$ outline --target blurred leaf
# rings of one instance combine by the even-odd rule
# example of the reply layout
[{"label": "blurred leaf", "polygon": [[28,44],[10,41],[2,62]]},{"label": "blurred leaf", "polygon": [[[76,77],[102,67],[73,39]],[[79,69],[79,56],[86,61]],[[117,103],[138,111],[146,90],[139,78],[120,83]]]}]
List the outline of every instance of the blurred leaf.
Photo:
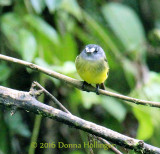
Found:
[{"label": "blurred leaf", "polygon": [[45,6],[44,0],[30,0],[30,1],[32,5],[32,6],[36,12],[37,13],[39,14],[42,13],[43,10]]},{"label": "blurred leaf", "polygon": [[141,88],[137,89],[136,88],[133,92],[132,90],[131,96],[143,99],[147,99],[146,100],[148,99],[154,101],[158,101],[159,103],[160,99],[160,95],[159,91],[160,87],[160,74],[158,73],[153,72],[149,72],[149,77],[148,82],[144,84]]},{"label": "blurred leaf", "polygon": [[54,12],[54,11],[59,9],[64,10],[69,13],[75,17],[79,20],[83,19],[82,18],[81,10],[77,2],[77,0],[45,0],[45,2],[50,12]]},{"label": "blurred leaf", "polygon": [[8,78],[11,72],[10,68],[6,65],[5,64],[1,64],[0,62],[0,82],[6,81]]},{"label": "blurred leaf", "polygon": [[10,138],[8,132],[7,125],[4,120],[4,117],[3,112],[0,111],[0,122],[1,120],[0,125],[0,154],[4,154],[9,153],[11,152],[10,148],[11,148],[10,142]]},{"label": "blurred leaf", "polygon": [[[60,46],[60,49],[58,53],[57,54],[57,55],[61,61],[70,61],[68,60],[73,61],[75,61],[75,59],[77,55],[78,51],[77,50],[77,45],[74,38],[73,37],[73,36],[68,33],[69,34],[65,34],[65,35],[62,39],[62,44],[64,45]],[[65,53],[65,56],[62,56],[62,53]],[[59,57],[58,55],[59,52]]]},{"label": "blurred leaf", "polygon": [[33,34],[27,30],[25,29],[21,29],[20,32],[20,43],[22,54],[23,59],[29,62],[31,62],[33,59],[36,53],[37,43],[36,45],[36,40]]},{"label": "blurred leaf", "polygon": [[12,0],[0,0],[0,6],[8,6],[12,4]]},{"label": "blurred leaf", "polygon": [[133,51],[137,52],[141,51],[145,51],[144,50],[143,44],[145,43],[145,37],[144,30],[141,23],[139,19],[135,13],[132,9],[126,6],[119,3],[111,3],[104,5],[102,9],[102,12],[106,20],[110,25],[112,29],[116,35],[120,40],[123,44],[127,52]]},{"label": "blurred leaf", "polygon": [[45,68],[51,69],[51,66],[41,58],[35,58],[35,64],[36,64]]},{"label": "blurred leaf", "polygon": [[96,44],[96,42],[94,38],[95,37],[92,37],[81,28],[77,26],[74,30],[74,31],[76,35],[80,40],[86,44]]},{"label": "blurred leaf", "polygon": [[23,122],[22,117],[19,112],[17,112],[13,115],[15,116],[11,116],[8,112],[8,114],[6,114],[5,118],[6,122],[8,125],[12,135],[18,134],[23,136],[26,137],[30,137],[31,134],[26,124]]},{"label": "blurred leaf", "polygon": [[47,6],[50,12],[54,12],[55,10],[59,8],[63,0],[45,0]]},{"label": "blurred leaf", "polygon": [[84,108],[88,109],[91,108],[92,105],[95,104],[99,104],[100,102],[100,97],[98,96],[94,93],[90,93],[82,91],[81,92],[82,101]]},{"label": "blurred leaf", "polygon": [[52,27],[45,21],[41,18],[37,16],[31,15],[27,15],[25,18],[26,22],[31,26],[38,32],[44,36],[42,37],[46,37],[49,40],[54,44],[58,44],[59,42],[59,37],[55,29]]},{"label": "blurred leaf", "polygon": [[61,3],[61,8],[68,12],[74,16],[79,20],[83,19],[82,18],[81,10],[77,2],[77,0],[63,0],[62,5]]},{"label": "blurred leaf", "polygon": [[54,66],[51,68],[55,71],[59,72],[63,74],[70,75],[68,74],[75,73],[76,72],[75,63],[70,61],[68,61],[64,63],[63,66]]},{"label": "blurred leaf", "polygon": [[45,68],[47,68],[51,70],[53,70],[57,72],[61,72],[60,73],[68,75],[68,74],[75,73],[76,72],[75,63],[74,63],[70,61],[65,62],[63,65],[64,66],[58,66],[60,65],[56,66],[57,65],[52,66],[47,63],[42,59],[40,58],[36,58],[35,61],[36,64]]},{"label": "blurred leaf", "polygon": [[150,41],[152,42],[152,45],[156,46],[160,46],[160,29],[156,28],[157,29],[152,29],[154,30],[150,31],[148,36]]},{"label": "blurred leaf", "polygon": [[[51,67],[53,66],[50,65],[45,61],[41,58],[35,58],[35,64],[36,64],[50,70],[56,71]],[[60,86],[60,82],[61,84],[60,80],[58,80],[52,77],[49,77],[52,82],[53,80],[54,84],[57,84],[55,85]],[[48,79],[48,74],[47,77]]]},{"label": "blurred leaf", "polygon": [[20,42],[19,35],[19,31],[21,24],[21,20],[17,14],[13,13],[8,13],[4,15],[1,18],[1,25],[2,31],[9,41],[10,44],[12,48],[14,48],[18,53],[20,50],[20,45],[19,47]]},{"label": "blurred leaf", "polygon": [[158,1],[152,0],[151,3],[152,8],[153,8],[151,12],[152,14],[153,16],[154,14],[154,21],[159,20],[160,18],[160,8],[159,10],[160,6],[160,1]]},{"label": "blurred leaf", "polygon": [[122,63],[124,70],[125,76],[126,74],[126,78],[130,87],[130,88],[134,88],[135,87],[137,72],[138,74],[137,69],[133,62],[130,61],[126,59],[123,59]]},{"label": "blurred leaf", "polygon": [[84,95],[81,95],[81,91],[80,91],[77,89],[76,89],[71,93],[69,95],[68,103],[69,102],[72,104],[70,105],[73,110],[70,111],[76,111],[78,105],[81,104],[82,104],[82,96]]},{"label": "blurred leaf", "polygon": [[160,95],[159,91],[160,87],[160,74],[158,73],[150,72],[149,76],[149,80],[147,84],[143,87],[143,90],[147,97],[152,100],[155,101],[159,101],[160,103]]},{"label": "blurred leaf", "polygon": [[137,138],[141,140],[145,140],[149,139],[152,135],[154,130],[154,126],[153,125],[151,116],[149,112],[145,112],[145,110],[141,110],[137,108],[133,108],[134,114],[138,120],[139,121],[139,125],[137,134]]},{"label": "blurred leaf", "polygon": [[72,35],[70,34],[74,35],[71,33],[74,33],[76,22],[75,18],[72,18],[74,17],[69,14],[65,12],[67,11],[59,11],[56,13],[56,17],[60,19],[57,21],[57,26],[60,33],[64,36],[64,33],[67,33],[68,36],[68,34]]},{"label": "blurred leaf", "polygon": [[[57,65],[62,65],[64,62],[69,61],[75,61],[75,59],[77,55],[77,45],[75,40],[71,34],[67,33],[62,37],[60,39],[60,44],[56,45],[50,43],[47,39],[43,38],[40,38],[39,43],[41,44],[41,48],[40,49],[38,49],[42,51],[44,56],[44,60],[48,63],[52,65],[52,64]],[[64,55],[65,52],[65,57]]]},{"label": "blurred leaf", "polygon": [[16,14],[12,13],[7,13],[9,14],[4,15],[1,20],[2,20],[2,30],[4,34],[5,34],[8,39],[10,44],[11,44],[13,49],[19,53],[22,57],[23,59],[29,61],[29,62],[32,61],[35,55],[36,51],[36,41],[32,33],[28,30],[24,28],[23,22],[20,17]]},{"label": "blurred leaf", "polygon": [[43,60],[49,64],[59,64],[60,61],[56,55],[56,53],[60,44],[59,45],[55,45],[54,43],[49,40],[48,39],[48,38],[43,36],[43,34],[39,33],[35,33],[35,36],[37,41],[38,47],[37,45],[38,49],[38,53],[42,56],[40,57],[44,59]]},{"label": "blurred leaf", "polygon": [[126,115],[127,110],[126,109],[124,106],[125,105],[122,105],[121,101],[120,101],[115,98],[109,97],[104,97],[103,95],[101,103],[104,109],[109,113],[120,122],[122,122],[124,119]]},{"label": "blurred leaf", "polygon": [[[154,126],[159,126],[160,118],[160,116],[158,116],[160,113],[160,111],[154,108],[150,109],[150,107],[139,106],[135,106],[133,109],[134,114],[137,118],[139,122],[139,125],[137,137],[139,139],[146,140],[152,137],[154,129]],[[146,100],[155,101],[160,102],[160,95],[159,91],[160,87],[160,74],[158,73],[150,72],[149,74],[149,78],[148,82],[143,85],[144,86],[138,89],[134,89],[136,90],[132,91],[131,96],[134,97]]]}]

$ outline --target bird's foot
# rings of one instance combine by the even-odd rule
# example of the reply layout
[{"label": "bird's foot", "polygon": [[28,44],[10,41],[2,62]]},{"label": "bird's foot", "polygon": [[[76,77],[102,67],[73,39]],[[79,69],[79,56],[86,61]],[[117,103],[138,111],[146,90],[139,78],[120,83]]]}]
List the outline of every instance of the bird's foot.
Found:
[{"label": "bird's foot", "polygon": [[99,84],[96,84],[96,94],[99,95]]},{"label": "bird's foot", "polygon": [[90,92],[87,90],[86,90],[85,86],[89,85],[91,84],[89,84],[85,81],[83,81],[82,88],[83,92],[84,91]]}]

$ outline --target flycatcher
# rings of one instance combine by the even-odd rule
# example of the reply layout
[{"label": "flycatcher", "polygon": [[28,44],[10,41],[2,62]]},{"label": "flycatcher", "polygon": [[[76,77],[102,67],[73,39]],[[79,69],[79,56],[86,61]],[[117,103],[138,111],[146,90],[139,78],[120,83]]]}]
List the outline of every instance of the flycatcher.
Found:
[{"label": "flycatcher", "polygon": [[108,78],[109,68],[107,59],[105,53],[102,48],[98,45],[92,44],[90,44],[85,47],[85,49],[80,53],[79,57],[78,55],[75,62],[77,71],[80,76],[84,81],[83,88],[85,83],[87,82],[89,84],[96,84],[96,93],[99,94],[98,91],[100,84],[104,90],[104,81]]}]

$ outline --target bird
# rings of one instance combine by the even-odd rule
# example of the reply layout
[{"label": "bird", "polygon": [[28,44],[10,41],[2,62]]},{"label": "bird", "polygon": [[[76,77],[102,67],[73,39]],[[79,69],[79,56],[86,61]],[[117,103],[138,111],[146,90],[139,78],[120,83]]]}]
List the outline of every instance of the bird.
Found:
[{"label": "bird", "polygon": [[105,89],[104,85],[104,81],[108,78],[109,72],[109,67],[108,63],[104,50],[99,45],[93,44],[89,44],[85,46],[85,47],[79,55],[77,56],[75,61],[76,69],[79,75],[84,81],[82,87],[82,89],[84,89],[84,85],[87,84],[96,84],[96,93],[99,94],[99,92],[98,92],[100,85],[102,89]]}]

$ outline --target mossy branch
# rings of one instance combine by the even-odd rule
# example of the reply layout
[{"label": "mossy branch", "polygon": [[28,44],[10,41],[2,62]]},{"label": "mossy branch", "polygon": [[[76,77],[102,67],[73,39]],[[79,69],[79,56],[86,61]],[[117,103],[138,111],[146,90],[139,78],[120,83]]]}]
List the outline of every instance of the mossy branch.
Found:
[{"label": "mossy branch", "polygon": [[51,118],[75,128],[82,130],[86,132],[90,133],[107,140],[110,141],[115,144],[143,153],[149,153],[151,154],[160,153],[160,148],[155,147],[147,144],[140,140],[134,139],[121,134],[104,127],[85,120],[84,120],[73,115],[54,108],[38,101],[34,96],[32,96],[30,92],[26,92],[15,90],[1,86],[0,87],[0,105],[3,105],[11,108],[11,110],[17,108],[26,110],[30,112],[33,112],[42,116],[45,117]]}]

